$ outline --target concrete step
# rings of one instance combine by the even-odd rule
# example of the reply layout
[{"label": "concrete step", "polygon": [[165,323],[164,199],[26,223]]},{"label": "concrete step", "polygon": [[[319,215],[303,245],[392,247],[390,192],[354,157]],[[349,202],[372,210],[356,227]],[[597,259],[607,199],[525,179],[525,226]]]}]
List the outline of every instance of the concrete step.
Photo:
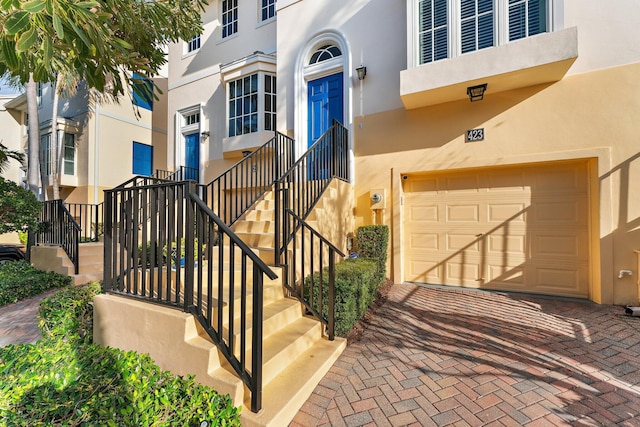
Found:
[{"label": "concrete step", "polygon": [[333,341],[322,339],[315,342],[308,350],[301,354],[267,384],[263,388],[263,408],[259,413],[253,413],[250,409],[250,397],[247,392],[241,414],[241,422],[244,427],[274,427],[288,425],[309,397],[320,381],[342,353],[346,347],[346,340],[342,338],[337,338]]},{"label": "concrete step", "polygon": [[275,221],[262,221],[242,220],[234,224],[233,229],[235,233],[269,233],[273,234],[275,229]]}]

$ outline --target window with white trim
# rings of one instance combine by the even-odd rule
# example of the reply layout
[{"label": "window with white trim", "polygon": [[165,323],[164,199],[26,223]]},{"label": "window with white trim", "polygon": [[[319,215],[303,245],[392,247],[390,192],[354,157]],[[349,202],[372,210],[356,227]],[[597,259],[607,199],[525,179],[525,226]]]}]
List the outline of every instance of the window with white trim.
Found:
[{"label": "window with white trim", "polygon": [[[75,143],[75,135],[70,133],[66,133],[62,131],[58,131],[58,153],[61,149],[61,168],[58,168],[59,173],[66,175],[75,176],[75,156],[76,152]],[[45,175],[48,176],[52,174],[52,164],[54,160],[52,156],[51,143],[51,133],[48,133],[41,136],[41,146],[44,153],[44,163]]]},{"label": "window with white trim", "polygon": [[269,131],[275,130],[276,116],[276,77],[270,74],[259,72],[228,82],[228,136],[232,137],[256,132],[264,130]]},{"label": "window with white trim", "polygon": [[261,16],[261,21],[265,21],[272,18],[276,16],[275,6],[276,0],[260,0],[261,4],[260,8]]},{"label": "window with white trim", "polygon": [[411,36],[415,38],[415,64],[419,65],[452,57],[506,43],[548,31],[549,27],[550,0],[409,0],[414,2],[414,26],[416,33]]},{"label": "window with white trim", "polygon": [[194,36],[193,36],[191,40],[187,42],[186,43],[186,52],[184,53],[189,53],[194,52],[200,49],[201,45],[201,35],[199,34]]},{"label": "window with white trim", "polygon": [[264,74],[264,81],[265,92],[264,99],[264,129],[267,131],[276,131],[276,77],[272,75]]},{"label": "window with white trim", "polygon": [[225,38],[237,33],[238,29],[238,0],[222,0],[222,38]]},{"label": "window with white trim", "polygon": [[183,115],[183,122],[184,120],[183,126],[187,126],[199,124],[200,122],[200,113],[198,112],[190,112],[192,113],[187,113]]},{"label": "window with white trim", "polygon": [[62,172],[64,175],[68,175],[72,176],[75,175],[75,156],[76,152],[75,143],[75,135],[70,133],[64,133],[63,141]]}]

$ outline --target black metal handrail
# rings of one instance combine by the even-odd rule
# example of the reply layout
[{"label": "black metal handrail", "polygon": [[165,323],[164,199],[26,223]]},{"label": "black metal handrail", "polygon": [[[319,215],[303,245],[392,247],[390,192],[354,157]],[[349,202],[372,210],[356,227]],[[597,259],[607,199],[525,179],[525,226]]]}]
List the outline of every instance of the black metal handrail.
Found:
[{"label": "black metal handrail", "polygon": [[232,224],[240,217],[273,186],[274,181],[281,177],[282,173],[289,169],[295,160],[294,140],[276,131],[273,138],[256,150],[241,160],[208,184],[199,188],[200,195],[210,209],[228,225]]},{"label": "black metal handrail", "polygon": [[[187,181],[105,190],[105,256],[103,286],[105,291],[160,304],[185,311],[194,315],[251,391],[251,410],[255,412],[261,410],[262,378],[262,348],[263,286],[264,276],[275,280],[276,274],[234,234],[232,230],[198,196],[196,182]],[[237,330],[233,322],[237,316],[242,320]]]},{"label": "black metal handrail", "polygon": [[192,180],[197,182],[199,179],[199,172],[197,168],[195,168],[184,166],[180,166],[176,171],[158,170],[154,173],[153,178],[172,181],[177,181]]},{"label": "black metal handrail", "polygon": [[61,246],[73,264],[74,266],[74,274],[79,274],[79,237],[81,228],[64,205],[63,201],[59,199],[57,200],[43,202],[43,207],[40,217],[40,222],[44,225],[44,229],[35,235],[35,244],[44,244]]},{"label": "black metal handrail", "polygon": [[103,226],[104,218],[103,203],[95,204],[72,203],[64,202],[64,204],[69,212],[76,222],[81,227],[80,234],[80,242],[96,242],[103,233]]},{"label": "black metal handrail", "polygon": [[284,223],[288,220],[286,210],[290,209],[298,217],[302,219],[306,218],[331,182],[335,178],[349,182],[349,158],[348,131],[343,125],[334,120],[333,124],[296,163],[274,183],[275,217],[275,258],[279,265],[283,265],[282,256],[286,247],[293,236],[285,231]]},{"label": "black metal handrail", "polygon": [[[344,253],[315,230],[306,222],[291,210],[286,208],[285,212],[288,220],[284,222],[285,228],[285,234],[293,236],[287,243],[283,252],[283,260],[282,264],[285,271],[283,284],[288,291],[301,302],[312,315],[326,325],[329,340],[334,340],[335,334],[335,262],[345,257]],[[325,276],[327,280],[327,290],[324,286]]]}]

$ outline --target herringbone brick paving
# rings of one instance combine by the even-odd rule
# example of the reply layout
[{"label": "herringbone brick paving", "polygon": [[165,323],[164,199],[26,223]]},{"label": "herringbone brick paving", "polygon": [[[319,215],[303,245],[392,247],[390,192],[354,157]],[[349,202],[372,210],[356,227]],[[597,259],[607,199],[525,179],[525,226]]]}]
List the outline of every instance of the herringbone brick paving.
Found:
[{"label": "herringbone brick paving", "polygon": [[640,426],[640,319],[623,316],[623,308],[571,300],[539,298],[488,292],[405,285],[393,285],[385,305],[379,308],[359,341],[350,345],[315,390],[294,419],[290,426],[562,426]]}]

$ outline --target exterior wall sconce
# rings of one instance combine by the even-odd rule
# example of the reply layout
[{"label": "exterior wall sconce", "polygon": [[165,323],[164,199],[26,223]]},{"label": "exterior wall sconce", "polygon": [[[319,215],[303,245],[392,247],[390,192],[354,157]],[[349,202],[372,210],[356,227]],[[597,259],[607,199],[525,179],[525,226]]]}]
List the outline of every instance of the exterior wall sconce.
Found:
[{"label": "exterior wall sconce", "polygon": [[356,68],[357,76],[358,76],[358,80],[364,80],[367,72],[367,70],[365,66],[361,65],[360,67]]},{"label": "exterior wall sconce", "polygon": [[201,133],[201,139],[203,140],[207,140],[209,138],[210,134],[210,132],[208,131],[204,131],[202,132]]},{"label": "exterior wall sconce", "polygon": [[486,90],[487,86],[486,82],[485,84],[475,85],[477,86],[472,86],[467,88],[467,95],[469,96],[470,102],[480,101],[483,100],[484,94]]}]

